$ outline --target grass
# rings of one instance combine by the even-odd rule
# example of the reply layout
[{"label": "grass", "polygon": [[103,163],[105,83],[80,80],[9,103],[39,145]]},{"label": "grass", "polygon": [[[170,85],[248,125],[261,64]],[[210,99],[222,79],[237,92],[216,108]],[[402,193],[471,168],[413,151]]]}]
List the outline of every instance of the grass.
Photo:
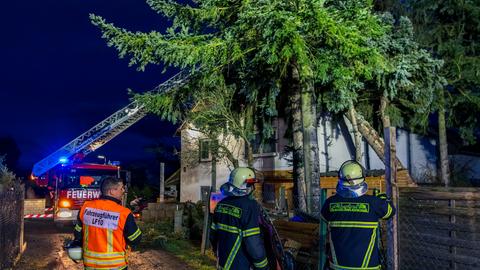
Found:
[{"label": "grass", "polygon": [[145,223],[140,221],[138,224],[143,233],[142,242],[139,247],[141,249],[161,249],[173,254],[175,256],[186,263],[194,269],[203,270],[215,270],[215,258],[213,254],[210,250],[205,255],[201,254],[199,246],[186,239],[186,232],[174,233],[172,222],[159,222],[155,223],[151,222]]}]

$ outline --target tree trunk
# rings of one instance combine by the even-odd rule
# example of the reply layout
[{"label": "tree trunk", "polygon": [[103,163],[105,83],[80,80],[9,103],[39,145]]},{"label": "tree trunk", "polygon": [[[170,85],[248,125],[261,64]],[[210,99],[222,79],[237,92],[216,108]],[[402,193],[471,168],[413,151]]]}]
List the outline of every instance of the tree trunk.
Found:
[{"label": "tree trunk", "polygon": [[355,117],[353,104],[351,104],[351,105],[348,112],[350,116],[352,127],[354,140],[355,146],[355,160],[360,163],[361,163],[362,159],[362,136],[358,129],[358,126],[357,121]]},{"label": "tree trunk", "polygon": [[438,129],[439,134],[440,164],[440,173],[441,181],[445,184],[445,188],[446,187],[450,186],[450,172],[449,167],[448,150],[448,146],[446,130],[445,111],[445,101],[443,89],[440,89],[439,99],[440,107],[438,113],[438,119],[439,125]]},{"label": "tree trunk", "polygon": [[293,168],[294,190],[294,205],[296,209],[302,212],[307,212],[306,194],[305,173],[303,161],[303,142],[302,123],[301,100],[301,88],[298,71],[295,66],[292,66],[291,82],[291,95],[289,99],[292,121],[293,145]]},{"label": "tree trunk", "polygon": [[379,109],[383,126],[384,129],[388,127],[390,127],[390,120],[389,116],[385,113],[387,107],[389,103],[388,99],[384,96],[382,96],[380,102],[380,107]]},{"label": "tree trunk", "polygon": [[319,203],[319,197],[320,193],[319,186],[320,177],[319,160],[319,152],[317,132],[317,124],[316,105],[313,84],[311,83],[305,83],[302,88],[301,100],[302,104],[302,108],[303,140],[304,168],[304,173],[306,189],[306,194],[307,212],[316,216],[320,214]]},{"label": "tree trunk", "polygon": [[215,192],[217,191],[216,186],[216,179],[217,165],[217,161],[218,151],[214,151],[214,153],[212,153],[211,168],[211,192]]},{"label": "tree trunk", "polygon": [[[385,164],[384,150],[385,146],[383,139],[379,135],[377,131],[353,108],[352,108],[355,118],[357,122],[359,131],[377,155],[382,161]],[[396,159],[397,169],[405,168],[401,163],[397,157]],[[344,115],[352,122],[353,120],[348,113]]]},{"label": "tree trunk", "polygon": [[253,168],[254,159],[253,155],[253,151],[252,146],[250,142],[246,141],[246,148],[245,146],[247,153],[246,152],[247,160],[247,166]]}]

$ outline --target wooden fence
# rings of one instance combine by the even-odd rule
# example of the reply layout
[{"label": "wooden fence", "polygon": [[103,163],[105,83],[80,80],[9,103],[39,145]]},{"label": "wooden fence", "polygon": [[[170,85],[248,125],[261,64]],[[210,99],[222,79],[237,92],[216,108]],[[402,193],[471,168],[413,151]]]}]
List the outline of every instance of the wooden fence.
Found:
[{"label": "wooden fence", "polygon": [[399,237],[400,269],[413,270],[435,269],[440,270],[467,270],[480,269],[480,189],[474,188],[406,188],[400,189],[399,208]]}]

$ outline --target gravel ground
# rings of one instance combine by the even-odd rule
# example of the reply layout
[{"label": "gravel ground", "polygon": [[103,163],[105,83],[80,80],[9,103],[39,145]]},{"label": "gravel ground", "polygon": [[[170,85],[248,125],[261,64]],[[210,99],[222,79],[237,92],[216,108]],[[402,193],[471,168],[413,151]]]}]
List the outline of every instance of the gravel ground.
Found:
[{"label": "gravel ground", "polygon": [[[25,220],[25,240],[27,243],[27,247],[25,251],[17,265],[14,269],[23,270],[83,270],[83,263],[76,264],[68,258],[62,247],[65,238],[72,237],[73,227],[56,228],[55,224],[50,220]],[[167,252],[160,250],[148,250],[141,252],[132,252],[129,258],[129,270],[142,270],[163,269],[188,270],[193,269],[173,255]]]}]

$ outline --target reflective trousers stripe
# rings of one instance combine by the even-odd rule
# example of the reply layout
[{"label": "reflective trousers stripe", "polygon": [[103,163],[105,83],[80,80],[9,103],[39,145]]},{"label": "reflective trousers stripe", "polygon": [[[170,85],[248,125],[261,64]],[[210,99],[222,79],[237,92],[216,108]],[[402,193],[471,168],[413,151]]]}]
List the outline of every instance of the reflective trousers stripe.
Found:
[{"label": "reflective trousers stripe", "polygon": [[376,233],[377,229],[373,229],[370,241],[365,255],[362,263],[362,267],[368,267],[371,257],[372,252],[374,248],[376,241],[375,243],[376,237]]},{"label": "reflective trousers stripe", "polygon": [[380,265],[372,267],[351,267],[343,266],[330,262],[329,266],[330,266],[331,269],[338,270],[380,270],[381,268],[381,266]]},{"label": "reflective trousers stripe", "polygon": [[[220,223],[216,223],[212,222],[211,229],[215,230],[219,230],[235,234],[237,234],[236,240],[228,256],[225,264],[221,269],[229,270],[241,246],[242,240],[245,237],[247,237],[260,234],[260,228],[256,227],[248,229],[242,231],[240,228],[233,226]],[[267,260],[264,264],[268,264]],[[263,261],[259,263],[263,263]]]},{"label": "reflective trousers stripe", "polygon": [[254,263],[254,266],[257,268],[262,268],[267,266],[268,265],[268,261],[266,257],[265,259],[257,263]]},{"label": "reflective trousers stripe", "polygon": [[240,233],[237,237],[233,247],[232,248],[225,264],[224,268],[225,270],[229,270],[235,258],[237,253],[240,248],[242,240],[242,237]]},{"label": "reflective trousers stripe", "polygon": [[331,232],[329,233],[333,264],[331,261],[331,266],[333,269],[346,270],[360,270],[381,269],[376,266],[372,268],[368,266],[370,262],[371,256],[374,249],[377,238],[378,222],[372,222],[350,221],[332,221],[328,223],[329,227],[334,228],[343,228],[366,229],[371,229],[371,237],[363,259],[361,267],[348,267],[339,265],[337,257],[335,253],[334,242],[332,238]]}]

